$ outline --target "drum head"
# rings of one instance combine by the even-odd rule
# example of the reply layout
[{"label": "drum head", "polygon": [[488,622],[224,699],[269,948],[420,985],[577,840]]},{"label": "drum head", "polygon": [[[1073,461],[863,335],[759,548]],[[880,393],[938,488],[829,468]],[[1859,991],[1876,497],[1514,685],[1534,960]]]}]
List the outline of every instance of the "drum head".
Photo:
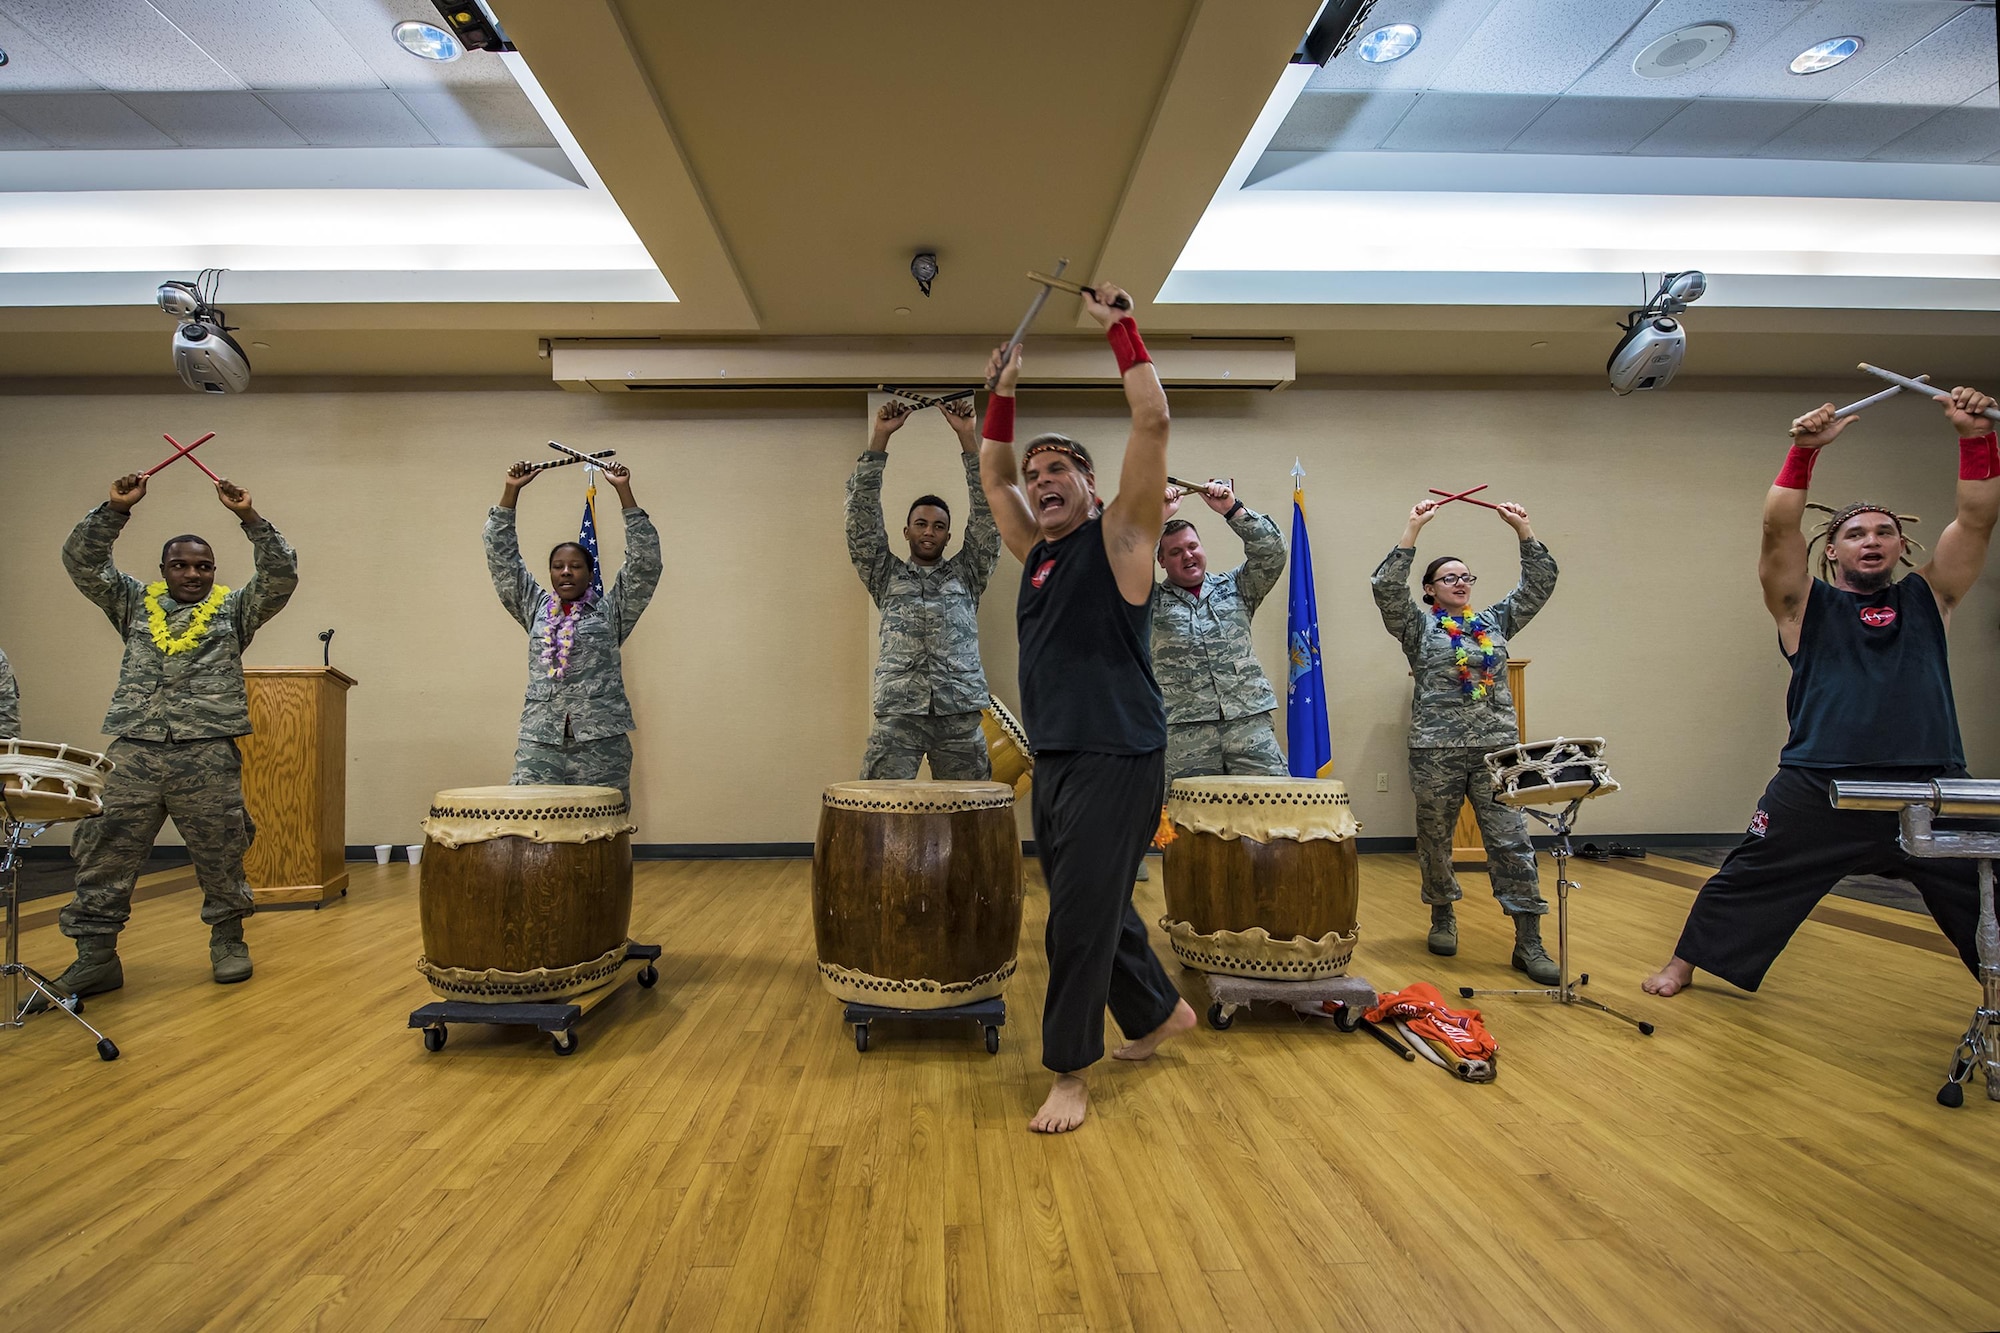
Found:
[{"label": "drum head", "polygon": [[1000,782],[893,780],[856,780],[830,784],[822,794],[825,808],[886,813],[951,813],[1013,805],[1014,788]]},{"label": "drum head", "polygon": [[1487,754],[1485,758],[1497,802],[1510,806],[1559,805],[1620,790],[1601,757],[1606,742],[1601,738],[1558,738],[1551,740],[1525,743]]},{"label": "drum head", "polygon": [[505,837],[522,837],[541,842],[586,842],[612,838],[635,831],[625,799],[616,788],[589,786],[513,785],[449,789],[437,792],[422,826],[429,840],[447,848]]},{"label": "drum head", "polygon": [[1170,784],[1167,803],[1168,817],[1175,826],[1225,837],[1247,837],[1259,841],[1283,838],[1302,841],[1317,838],[1340,840],[1353,837],[1359,830],[1344,783],[1330,779],[1252,776],[1208,776],[1177,779]]}]

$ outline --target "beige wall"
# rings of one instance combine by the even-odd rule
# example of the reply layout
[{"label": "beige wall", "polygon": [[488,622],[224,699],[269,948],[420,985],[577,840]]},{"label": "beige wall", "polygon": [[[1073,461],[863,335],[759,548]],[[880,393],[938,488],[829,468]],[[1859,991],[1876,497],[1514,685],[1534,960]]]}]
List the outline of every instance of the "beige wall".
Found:
[{"label": "beige wall", "polygon": [[[28,735],[92,744],[113,683],[118,647],[103,619],[69,587],[57,556],[63,536],[114,476],[166,453],[157,436],[221,432],[200,456],[244,483],[302,554],[301,590],[249,651],[252,664],[318,662],[317,632],[335,626],[334,662],[361,681],[350,697],[349,842],[410,841],[435,789],[505,781],[526,667],[524,635],[500,610],[484,571],[478,532],[506,464],[551,439],[619,451],[666,540],[667,579],[625,653],[637,723],[634,798],[643,842],[809,841],[822,785],[856,771],[867,728],[873,615],[844,555],[842,484],[865,438],[861,400],[687,400],[566,394],[540,387],[443,391],[258,392],[222,401],[177,394],[15,394],[0,400],[1,645],[18,667]],[[1378,622],[1365,582],[1427,486],[1491,485],[1489,494],[1523,501],[1564,570],[1555,600],[1516,645],[1530,658],[1530,733],[1606,736],[1623,792],[1587,812],[1586,833],[1739,830],[1782,742],[1785,671],[1753,580],[1757,507],[1783,452],[1783,423],[1824,390],[1682,384],[1665,394],[1618,400],[1594,385],[1484,386],[1439,381],[1178,398],[1172,460],[1179,475],[1235,475],[1246,500],[1289,526],[1289,469],[1305,462],[1336,760],[1370,836],[1412,832],[1403,750],[1409,687],[1400,653]],[[1929,542],[1948,519],[1956,456],[1948,433],[1923,404],[1895,403],[1874,413],[1822,462],[1816,494],[1832,502],[1872,496],[1921,514]],[[1952,665],[1973,772],[2000,774],[2000,577],[1990,572],[1957,614]],[[179,463],[159,478],[118,550],[125,569],[144,575],[162,538],[192,528],[217,542],[226,583],[248,573],[248,548],[195,470]],[[921,419],[898,436],[885,491],[894,539],[909,498],[931,489],[958,503],[964,489],[943,424]],[[1420,555],[1459,554],[1474,563],[1484,601],[1512,586],[1511,536],[1489,512],[1456,505],[1428,529]],[[1113,399],[1024,399],[1023,429],[1065,428],[1092,445],[1111,490],[1123,431]],[[531,561],[576,530],[581,478],[556,471],[525,493],[522,530]],[[1004,553],[981,611],[986,661],[998,693],[1015,701],[1012,603],[1020,566]],[[1283,675],[1286,589],[1282,583],[1256,622],[1259,654]],[[1215,514],[1193,510],[1220,566],[1240,559],[1240,547]]]}]

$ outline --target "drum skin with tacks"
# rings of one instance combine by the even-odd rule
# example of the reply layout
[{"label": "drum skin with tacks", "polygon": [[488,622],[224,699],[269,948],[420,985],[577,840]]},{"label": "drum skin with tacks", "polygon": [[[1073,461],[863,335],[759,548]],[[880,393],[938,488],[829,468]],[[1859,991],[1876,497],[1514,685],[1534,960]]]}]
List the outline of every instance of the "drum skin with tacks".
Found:
[{"label": "drum skin with tacks", "polygon": [[439,791],[423,824],[427,843],[420,867],[420,906],[424,954],[418,968],[442,998],[480,1003],[550,1003],[565,1001],[612,982],[625,959],[632,898],[631,822],[626,801],[616,788],[519,785]]},{"label": "drum skin with tacks", "polygon": [[0,739],[0,799],[9,817],[22,823],[39,824],[73,821],[97,815],[101,810],[101,793],[115,765],[102,754],[66,744],[11,738]]},{"label": "drum skin with tacks", "polygon": [[842,1000],[894,1009],[921,1010],[949,1008],[999,996],[1015,970],[1022,917],[1021,854],[1010,787],[996,782],[862,780],[831,784],[824,792],[813,865],[812,897],[819,972],[825,989]]},{"label": "drum skin with tacks", "polygon": [[1245,776],[1179,778],[1170,784],[1167,809],[1173,835],[1164,848],[1165,916],[1160,920],[1175,954],[1186,966],[1206,972],[1265,980],[1313,980],[1343,974],[1351,960],[1358,933],[1359,877],[1355,839],[1358,829],[1344,784],[1335,780]]}]

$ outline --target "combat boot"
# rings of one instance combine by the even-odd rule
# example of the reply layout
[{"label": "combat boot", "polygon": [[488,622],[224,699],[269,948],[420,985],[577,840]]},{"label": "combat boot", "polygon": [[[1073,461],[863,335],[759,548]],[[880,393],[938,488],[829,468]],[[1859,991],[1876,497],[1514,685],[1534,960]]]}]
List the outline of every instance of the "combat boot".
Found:
[{"label": "combat boot", "polygon": [[[120,989],[123,983],[122,966],[116,950],[117,935],[80,936],[76,941],[77,958],[64,972],[51,981],[52,988],[62,995],[90,996]],[[39,1013],[50,1008],[50,1001],[39,991],[35,991],[27,1003],[26,1012]]]},{"label": "combat boot", "polygon": [[1454,905],[1450,903],[1434,904],[1431,910],[1431,925],[1427,941],[1428,951],[1435,955],[1450,957],[1458,952],[1458,932]]},{"label": "combat boot", "polygon": [[210,952],[214,981],[219,984],[231,984],[247,980],[251,977],[253,969],[249,951],[244,938],[241,918],[215,924],[211,932]]},{"label": "combat boot", "polygon": [[1535,982],[1542,985],[1555,985],[1561,976],[1557,962],[1548,955],[1542,943],[1539,914],[1524,913],[1513,916],[1516,938],[1511,960],[1512,967],[1525,973]]}]

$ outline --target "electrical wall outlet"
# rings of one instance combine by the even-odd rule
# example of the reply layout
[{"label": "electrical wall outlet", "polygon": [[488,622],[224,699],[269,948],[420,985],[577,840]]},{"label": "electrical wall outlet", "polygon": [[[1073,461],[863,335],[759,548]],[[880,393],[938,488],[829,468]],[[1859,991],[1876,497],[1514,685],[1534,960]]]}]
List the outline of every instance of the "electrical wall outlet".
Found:
[{"label": "electrical wall outlet", "polygon": [[1386,792],[1389,790],[1388,779],[1389,775],[1385,772],[1378,772],[1376,778],[1375,789],[1379,792]]}]

